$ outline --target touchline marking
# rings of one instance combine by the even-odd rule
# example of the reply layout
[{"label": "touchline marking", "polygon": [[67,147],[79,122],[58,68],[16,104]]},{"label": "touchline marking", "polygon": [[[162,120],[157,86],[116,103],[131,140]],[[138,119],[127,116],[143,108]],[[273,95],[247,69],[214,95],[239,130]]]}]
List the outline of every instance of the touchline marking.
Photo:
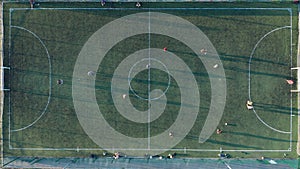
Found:
[{"label": "touchline marking", "polygon": [[150,110],[151,102],[151,48],[150,50],[151,46],[151,27],[150,22],[151,22],[150,20],[151,14],[149,10],[148,21],[148,32],[149,30],[148,39],[148,50],[149,48],[148,57],[149,61],[148,62],[148,149],[152,148],[151,147],[151,127],[150,129],[151,125],[150,126],[151,119],[151,108]]},{"label": "touchline marking", "polygon": [[[291,91],[290,96],[290,111],[291,115],[290,120],[290,149],[292,149],[292,134],[293,132],[292,133],[293,129],[292,128],[293,124],[292,120],[293,112],[293,100],[292,98],[293,94]],[[292,37],[293,37],[292,34],[293,27],[292,20],[292,11],[291,9],[289,10],[290,14],[290,24],[291,28],[290,29],[290,60],[291,68],[293,64],[292,59],[292,52],[293,54],[292,45],[293,44]],[[290,70],[290,75],[292,78],[292,70]],[[292,85],[290,88],[292,89]]]},{"label": "touchline marking", "polygon": [[[153,11],[158,10],[285,10],[289,11],[292,9],[290,8],[142,8],[142,10],[153,10]],[[118,10],[116,11],[123,10],[129,10],[127,11],[133,10],[138,11],[136,8],[11,8],[9,9],[18,10]]]},{"label": "touchline marking", "polygon": [[32,126],[38,121],[39,121],[41,117],[45,114],[51,99],[51,95],[52,81],[52,70],[50,56],[47,48],[43,41],[34,33],[31,31],[23,27],[16,26],[12,26],[11,24],[11,28],[15,28],[23,30],[28,32],[34,36],[36,38],[37,38],[44,48],[47,54],[49,67],[49,87],[48,98],[47,103],[43,111],[39,117],[34,121],[30,124],[22,128],[12,130],[10,131],[15,132],[23,130],[28,128]]},{"label": "touchline marking", "polygon": [[[12,148],[12,147],[9,149],[18,150],[27,150],[46,151],[97,151],[101,150],[124,151],[141,151],[150,150],[148,149],[133,149],[127,148],[129,149],[119,148],[108,148],[104,149],[100,148]],[[220,152],[220,149],[190,149],[182,148],[178,148],[176,149],[150,149],[151,152],[151,150],[155,151],[159,150],[168,151],[180,151],[185,152],[183,151],[198,152]],[[248,149],[250,150],[244,149],[235,150],[233,149],[222,149],[222,151],[233,152],[274,152],[289,152],[292,150],[290,149],[271,150],[258,150]]]},{"label": "touchline marking", "polygon": [[[1,12],[1,17],[2,21],[1,28],[1,35],[2,39],[0,41],[1,41],[1,45],[2,49],[1,54],[2,58],[1,59],[2,66],[3,66],[3,62],[4,52],[3,53],[4,45],[4,33],[3,16],[3,2],[0,4],[2,5]],[[4,134],[3,129],[3,125],[1,127],[2,132],[1,133],[1,143],[2,141],[1,147],[0,154],[1,152],[1,157],[4,157],[3,152],[4,148],[3,141],[2,143],[4,136],[3,138]],[[2,68],[1,73],[2,77],[1,82],[1,89],[4,89],[4,71]],[[2,110],[0,114],[1,114],[1,124],[3,124],[3,119],[4,114],[3,107],[0,109]],[[4,91],[1,95],[2,101],[2,105],[4,101]],[[4,158],[1,158],[1,163],[3,167],[4,162]],[[10,68],[9,69],[10,71]]]},{"label": "touchline marking", "polygon": [[[287,10],[291,12],[291,8],[144,8],[142,9],[155,10]],[[35,7],[34,9],[28,8],[11,8],[10,11],[15,10],[137,10],[135,9],[130,9],[126,8],[122,9],[108,8],[41,8],[37,9]],[[77,150],[77,147],[76,149],[70,148],[14,148],[10,145],[9,149],[28,150]],[[235,151],[240,152],[238,151],[255,152],[282,152],[291,151],[291,149],[287,149],[289,150],[223,150],[226,151]],[[198,151],[218,151],[220,150],[204,149],[167,149],[172,151],[172,150],[176,151],[177,150]],[[80,150],[103,150],[105,149],[95,148],[80,148]],[[10,53],[10,46],[11,32],[11,28],[9,31],[9,55]],[[9,122],[9,146],[10,144],[10,120]],[[11,14],[10,12],[9,18],[10,25],[11,27]],[[142,149],[129,149],[133,151],[140,150]],[[10,119],[10,107],[9,109],[9,121]],[[10,92],[9,94],[9,103],[10,101]],[[291,31],[291,36],[292,34],[292,29]],[[10,63],[10,58],[9,61]]]},{"label": "touchline marking", "polygon": [[[255,45],[250,55],[248,67],[248,93],[249,99],[251,102],[251,63],[253,55],[257,47],[263,39],[272,33],[279,30],[284,29],[290,28],[290,29],[293,27],[289,26],[282,26],[284,27],[280,27],[272,30],[267,33],[262,37],[259,40]],[[262,120],[256,112],[254,107],[253,106],[253,111],[256,116],[261,123],[262,123],[269,128],[277,132],[287,134],[291,134],[291,131],[284,131],[276,129],[272,127]]]},{"label": "touchline marking", "polygon": [[[9,117],[8,116],[9,122],[8,133],[9,149],[11,146],[11,141],[10,143],[11,139],[11,92],[7,93],[9,94],[8,98],[9,100],[9,110],[8,115]],[[9,13],[9,49],[8,53],[9,57],[9,67],[11,67],[11,60],[10,62],[11,56],[11,19],[12,11],[10,8]],[[9,79],[9,88],[11,88],[11,82]],[[9,75],[11,78],[11,68],[9,71]]]}]

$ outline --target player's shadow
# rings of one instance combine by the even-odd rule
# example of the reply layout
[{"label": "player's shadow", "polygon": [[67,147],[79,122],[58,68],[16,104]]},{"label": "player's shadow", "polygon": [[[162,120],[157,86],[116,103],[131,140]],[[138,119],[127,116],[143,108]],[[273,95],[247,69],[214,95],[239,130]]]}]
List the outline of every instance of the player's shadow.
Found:
[{"label": "player's shadow", "polygon": [[234,127],[238,125],[234,123],[227,123],[227,126],[234,126]]}]

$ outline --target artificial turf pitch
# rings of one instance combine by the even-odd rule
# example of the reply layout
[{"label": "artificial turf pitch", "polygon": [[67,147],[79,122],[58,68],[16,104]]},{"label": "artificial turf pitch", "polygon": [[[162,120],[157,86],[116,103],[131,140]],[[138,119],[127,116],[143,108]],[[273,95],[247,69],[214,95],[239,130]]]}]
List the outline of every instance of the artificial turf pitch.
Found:
[{"label": "artificial turf pitch", "polygon": [[[195,123],[185,138],[168,152],[175,152],[180,155],[191,157],[215,157],[219,150],[230,150],[233,156],[256,156],[258,152],[270,151],[270,156],[281,157],[282,152],[295,151],[295,134],[297,130],[293,116],[296,111],[293,107],[296,101],[295,96],[290,93],[291,86],[284,81],[291,78],[291,65],[294,55],[295,47],[293,46],[296,27],[293,14],[293,8],[285,9],[224,9],[207,4],[193,4],[200,9],[161,9],[155,8],[158,4],[143,4],[156,9],[143,9],[126,8],[127,3],[122,10],[113,10],[119,7],[123,7],[121,3],[115,4],[115,8],[85,9],[55,9],[66,5],[46,3],[44,7],[57,7],[52,9],[31,10],[19,9],[23,5],[17,4],[5,4],[5,46],[4,65],[10,67],[9,71],[5,70],[5,86],[11,90],[5,93],[4,108],[4,154],[8,156],[88,156],[92,154],[102,154],[102,148],[112,149],[112,147],[100,147],[89,138],[80,125],[74,109],[72,94],[72,79],[75,62],[83,46],[90,36],[100,28],[110,22],[124,16],[141,12],[159,12],[171,14],[185,19],[198,27],[209,39],[215,47],[223,64],[226,76],[227,90],[226,104],[222,118],[218,126],[223,132],[219,135],[215,133],[204,143],[199,143],[199,134],[205,122],[211,104],[211,86],[208,74],[202,62],[192,50],[186,44],[167,36],[156,34],[141,34],[127,38],[114,45],[108,52],[96,71],[95,84],[95,92],[98,105],[106,121],[117,131],[128,136],[138,138],[148,138],[149,125],[151,129],[150,136],[155,136],[169,128],[175,121],[181,106],[180,99],[180,91],[175,79],[171,77],[170,84],[166,94],[168,100],[164,113],[150,124],[146,123],[135,123],[123,117],[116,109],[111,96],[111,79],[116,68],[127,56],[139,50],[150,48],[160,48],[167,47],[169,52],[173,53],[182,59],[191,69],[199,87],[200,99],[199,112]],[[157,69],[151,69],[150,80],[147,70],[142,71],[133,78],[131,85],[135,93],[142,97],[148,98],[148,88],[165,90],[168,86],[168,73]],[[129,97],[136,110],[145,111],[149,108],[148,102],[137,97],[130,90]],[[247,110],[245,104],[249,97],[249,91],[257,114],[265,124],[260,121],[253,111]],[[172,8],[190,7],[192,4],[174,4],[162,4],[162,6]],[[227,8],[235,7],[244,8],[242,4],[223,4]],[[90,4],[86,7],[98,8],[100,4]],[[58,79],[64,80],[62,85],[55,84]],[[289,132],[293,133],[281,133],[273,129]],[[287,27],[271,32],[276,28]],[[249,90],[249,77],[251,86]],[[72,7],[78,7],[75,3]],[[249,74],[249,63],[251,69]],[[207,7],[212,9],[202,9]]]}]

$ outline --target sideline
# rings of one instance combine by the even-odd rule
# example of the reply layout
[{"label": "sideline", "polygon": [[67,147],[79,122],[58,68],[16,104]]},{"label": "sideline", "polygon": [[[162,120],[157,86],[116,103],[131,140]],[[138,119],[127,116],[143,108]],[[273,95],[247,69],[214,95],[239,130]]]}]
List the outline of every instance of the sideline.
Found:
[{"label": "sideline", "polygon": [[[300,29],[300,4],[298,4],[298,41],[297,58],[297,67],[299,67],[300,65],[300,33],[299,35]],[[300,155],[300,95],[298,92],[298,105],[297,103],[298,111],[298,133],[297,150],[297,154]],[[300,71],[298,68],[297,73],[297,89],[300,89]]]},{"label": "sideline", "polygon": [[3,36],[4,32],[3,27],[3,1],[0,5],[0,68],[0,87],[1,91],[0,89],[0,130],[1,134],[0,143],[1,147],[0,160],[0,166],[3,166],[3,133],[2,129],[3,125],[2,120],[3,122],[3,111],[4,93],[3,89],[4,87],[4,73],[2,68],[3,62]]}]

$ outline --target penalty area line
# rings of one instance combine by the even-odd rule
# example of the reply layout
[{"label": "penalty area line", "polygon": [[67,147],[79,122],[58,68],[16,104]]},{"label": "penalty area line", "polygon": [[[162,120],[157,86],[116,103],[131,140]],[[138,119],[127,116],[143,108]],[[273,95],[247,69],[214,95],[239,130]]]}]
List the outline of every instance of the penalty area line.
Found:
[{"label": "penalty area line", "polygon": [[49,68],[49,86],[47,102],[43,110],[40,114],[38,118],[33,121],[33,122],[28,125],[24,127],[12,130],[10,131],[15,132],[16,132],[24,130],[32,126],[38,122],[46,113],[47,110],[50,103],[52,90],[52,70],[51,59],[48,48],[46,46],[42,39],[36,34],[33,32],[23,27],[18,26],[10,25],[10,32],[12,28],[14,28],[19,29],[27,32],[34,36],[40,43],[43,47],[46,52],[48,60]]}]

